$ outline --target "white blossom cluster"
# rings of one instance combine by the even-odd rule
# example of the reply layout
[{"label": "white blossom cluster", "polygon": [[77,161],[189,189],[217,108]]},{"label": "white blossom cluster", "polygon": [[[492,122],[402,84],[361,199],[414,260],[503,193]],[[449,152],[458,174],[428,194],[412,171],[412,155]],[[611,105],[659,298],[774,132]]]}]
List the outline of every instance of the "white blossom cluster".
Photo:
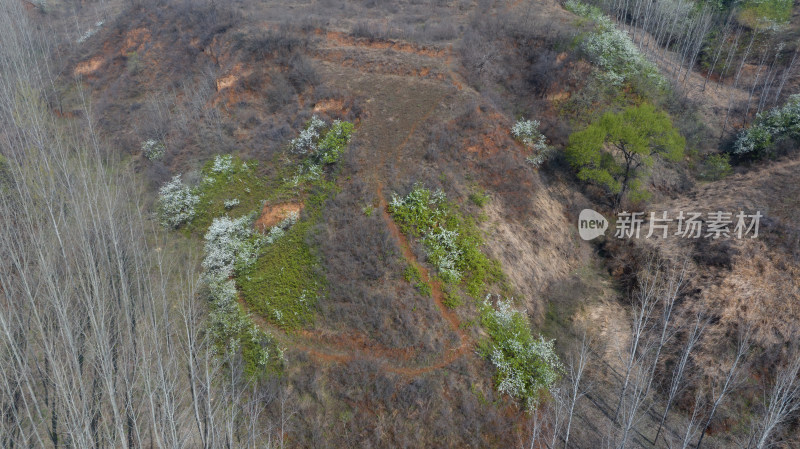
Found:
[{"label": "white blossom cluster", "polygon": [[521,142],[528,148],[540,150],[546,148],[546,138],[539,130],[540,122],[536,120],[528,120],[520,119],[512,126],[511,133],[515,139]]},{"label": "white blossom cluster", "polygon": [[226,154],[224,155],[217,155],[214,160],[211,170],[214,173],[219,174],[223,174],[227,175],[232,174],[234,170],[233,163],[233,156],[230,154]]},{"label": "white blossom cluster", "polygon": [[[275,346],[272,337],[254,324],[237,302],[238,293],[233,279],[219,277],[213,273],[205,272],[202,278],[208,289],[210,306],[209,320],[211,332],[217,342],[224,342],[224,350],[229,353],[235,353],[240,349],[244,339],[248,339],[254,346],[260,348],[255,361],[258,366],[264,367],[268,364],[272,347]],[[277,360],[284,361],[283,351],[279,347],[275,347]]]},{"label": "white blossom cluster", "polygon": [[539,130],[540,122],[536,120],[529,120],[519,119],[513,126],[511,130],[511,135],[535,153],[526,158],[527,162],[538,168],[546,161],[554,155],[554,149],[546,144],[546,138]]},{"label": "white blossom cluster", "polygon": [[294,225],[298,221],[299,217],[298,213],[294,211],[291,211],[286,218],[276,225],[271,227],[265,238],[265,244],[271,244],[282,237],[288,229]]},{"label": "white blossom cluster", "polygon": [[[205,236],[205,256],[202,264],[204,271],[203,279],[209,290],[211,329],[217,341],[225,342],[225,351],[234,352],[239,350],[245,337],[259,349],[256,362],[259,366],[266,366],[270,357],[270,348],[275,345],[272,337],[254,324],[237,303],[238,294],[235,281],[232,277],[235,267],[246,267],[255,262],[259,249],[274,240],[274,236],[262,236],[252,230],[252,218],[247,215],[234,220],[227,217],[219,217],[214,219]],[[291,217],[294,221],[288,218],[277,226],[293,224],[297,217]],[[276,355],[278,360],[283,360],[283,351],[276,346]]]},{"label": "white blossom cluster", "polygon": [[396,211],[406,210],[415,215],[424,216],[430,214],[433,219],[438,220],[444,216],[444,211],[437,206],[443,203],[447,199],[445,194],[440,188],[432,192],[419,186],[415,186],[405,197],[400,197],[393,193],[390,203],[390,209]]},{"label": "white blossom cluster", "polygon": [[543,150],[537,153],[526,158],[527,162],[536,168],[540,167],[543,163],[552,158],[555,153],[555,148],[548,146]]},{"label": "white blossom cluster", "polygon": [[458,231],[446,229],[439,221],[445,217],[445,209],[440,206],[447,200],[444,191],[438,190],[432,192],[420,186],[415,186],[409,194],[401,198],[394,194],[390,203],[390,210],[394,214],[400,216],[402,220],[414,223],[422,234],[422,240],[430,263],[436,266],[441,277],[448,282],[459,282],[462,274],[457,267],[458,261],[463,254],[457,243]]},{"label": "white blossom cluster", "polygon": [[229,210],[236,206],[240,204],[240,200],[238,198],[234,198],[229,200],[224,201],[223,205],[226,210]]},{"label": "white blossom cluster", "polygon": [[165,152],[165,145],[161,142],[157,140],[153,139],[148,139],[142,143],[141,148],[143,153],[147,159],[152,161],[159,160],[164,156]]},{"label": "white blossom cluster", "polygon": [[318,179],[322,174],[322,166],[317,164],[310,163],[308,164],[302,164],[298,171],[292,179],[292,183],[296,186],[303,183],[308,181],[312,181]]},{"label": "white blossom cluster", "polygon": [[441,277],[449,282],[459,282],[461,278],[461,273],[457,268],[456,264],[462,253],[455,242],[459,232],[445,229],[442,227],[435,227],[426,232],[422,240],[426,247],[428,255],[430,260],[437,268]]},{"label": "white blossom cluster", "polygon": [[233,275],[234,267],[238,264],[245,267],[253,263],[262,244],[262,239],[251,229],[252,219],[248,216],[243,216],[235,220],[225,216],[214,219],[205,236],[205,256],[202,265],[207,274],[218,280],[226,279]]},{"label": "white blossom cluster", "polygon": [[558,379],[563,367],[554,349],[554,341],[532,336],[527,315],[514,309],[511,300],[499,299],[494,309],[486,297],[483,305],[485,313],[489,314],[488,319],[493,325],[492,335],[494,343],[488,357],[498,372],[497,390],[515,398],[524,400],[529,411],[538,405],[539,393],[551,389]]},{"label": "white blossom cluster", "polygon": [[205,276],[204,280],[209,290],[209,297],[211,304],[211,310],[209,314],[210,327],[218,340],[226,342],[226,350],[230,352],[236,352],[240,346],[240,340],[237,338],[227,338],[225,337],[239,335],[246,331],[249,324],[246,320],[240,318],[240,309],[236,301],[238,293],[236,289],[235,283],[233,279],[218,280]]},{"label": "white blossom cluster", "polygon": [[758,115],[751,126],[739,134],[734,145],[733,153],[739,155],[752,153],[756,154],[766,151],[770,145],[780,139],[785,138],[800,139],[800,94],[796,94],[789,97],[786,104],[782,107],[773,109],[767,112]]},{"label": "white blossom cluster", "polygon": [[497,386],[498,391],[516,398],[524,398],[528,410],[534,409],[538,404],[539,395],[529,392],[540,392],[549,390],[559,378],[558,369],[538,369],[533,373],[519,367],[520,360],[525,366],[534,367],[542,363],[548,367],[560,366],[560,361],[554,349],[554,340],[546,340],[541,336],[526,344],[514,339],[510,339],[498,342],[489,358],[500,374],[501,379]]},{"label": "white blossom cluster", "polygon": [[101,28],[104,23],[103,21],[99,21],[94,24],[94,28],[89,29],[77,39],[77,43],[79,43],[79,44],[84,42],[92,36]]},{"label": "white blossom cluster", "polygon": [[589,6],[575,0],[569,0],[564,4],[567,9],[581,16],[592,20],[596,25],[596,30],[590,33],[582,42],[582,49],[593,63],[601,69],[600,76],[610,86],[620,86],[636,74],[655,80],[660,85],[666,82],[656,68],[639,50],[633,42],[627,32],[617,28],[612,19],[595,7]]},{"label": "white blossom cluster", "polygon": [[317,144],[320,136],[320,132],[327,124],[321,119],[314,115],[309,122],[306,128],[301,132],[299,136],[290,142],[290,148],[292,152],[299,154],[310,154],[316,152],[317,148]]},{"label": "white blossom cluster", "polygon": [[199,196],[193,194],[191,189],[182,183],[180,174],[174,176],[171,180],[159,189],[159,209],[161,217],[161,221],[164,226],[175,228],[179,227],[181,224],[189,222],[194,217],[196,205],[200,202]]}]

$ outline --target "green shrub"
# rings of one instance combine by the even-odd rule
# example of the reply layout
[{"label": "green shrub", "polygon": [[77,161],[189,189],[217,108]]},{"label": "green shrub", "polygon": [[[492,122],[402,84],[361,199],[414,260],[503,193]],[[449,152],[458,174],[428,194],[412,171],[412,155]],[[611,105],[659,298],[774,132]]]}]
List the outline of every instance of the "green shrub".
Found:
[{"label": "green shrub", "polygon": [[338,162],[343,152],[350,140],[354,127],[352,123],[335,120],[319,143],[316,158],[323,164],[330,164]]},{"label": "green shrub", "polygon": [[732,173],[732,168],[730,164],[730,156],[726,154],[714,154],[706,157],[703,163],[702,170],[700,174],[701,179],[712,181],[723,179]]},{"label": "green shrub", "polygon": [[234,279],[219,280],[208,277],[204,277],[205,290],[209,305],[209,332],[217,352],[221,354],[230,354],[241,353],[244,364],[245,373],[251,378],[258,378],[270,372],[276,372],[281,370],[285,361],[283,352],[277,345],[273,337],[255,325],[248,315],[236,301],[237,293]]},{"label": "green shrub", "polygon": [[463,300],[454,287],[445,283],[442,287],[443,299],[443,304],[447,307],[453,309],[463,305]]},{"label": "green shrub", "polygon": [[476,298],[482,296],[488,283],[501,280],[503,276],[499,264],[490,260],[480,249],[483,244],[483,240],[477,227],[471,218],[462,216],[454,205],[447,200],[443,192],[439,191],[433,192],[417,184],[409,194],[402,198],[394,195],[389,206],[389,211],[404,233],[420,238],[424,246],[430,263],[436,267],[438,275],[445,283],[455,284],[463,283],[468,293]]},{"label": "green shrub", "polygon": [[423,281],[421,273],[417,267],[412,264],[408,264],[403,273],[404,279],[415,287],[419,292],[422,296],[429,297],[432,295],[432,288],[430,284]]},{"label": "green shrub", "polygon": [[485,193],[481,192],[474,192],[469,195],[469,199],[472,203],[481,208],[485,206],[489,202],[489,197]]}]

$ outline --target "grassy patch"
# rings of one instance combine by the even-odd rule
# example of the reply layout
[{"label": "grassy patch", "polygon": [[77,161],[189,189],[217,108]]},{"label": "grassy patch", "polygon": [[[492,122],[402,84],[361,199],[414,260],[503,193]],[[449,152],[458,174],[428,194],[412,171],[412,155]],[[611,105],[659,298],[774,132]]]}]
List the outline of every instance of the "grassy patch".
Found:
[{"label": "grassy patch", "polygon": [[404,271],[403,276],[405,280],[413,285],[418,291],[422,295],[429,298],[432,294],[432,288],[430,284],[422,280],[421,274],[418,268],[414,264],[409,264]]},{"label": "grassy patch", "polygon": [[[239,158],[229,155],[219,155],[204,165],[201,171],[202,180],[199,185],[194,188],[193,193],[201,198],[195,209],[195,215],[191,222],[185,228],[188,233],[204,233],[215,217],[231,214],[241,214],[260,209],[266,187],[266,180],[256,173],[257,161],[243,161]],[[238,204],[232,207],[225,208],[225,201],[238,200]]]},{"label": "grassy patch", "polygon": [[793,0],[749,0],[745,2],[739,15],[739,20],[748,25],[757,28],[764,28],[776,25],[780,25],[788,22],[791,17],[793,4]]},{"label": "grassy patch", "polygon": [[[184,224],[183,232],[189,236],[202,237],[206,240],[203,278],[210,310],[208,327],[218,352],[223,355],[241,354],[246,374],[256,378],[282,368],[283,354],[271,336],[253,322],[246,309],[238,300],[241,293],[249,309],[285,329],[295,329],[311,322],[317,299],[324,289],[324,281],[318,269],[318,257],[307,236],[318,221],[327,196],[335,191],[335,184],[325,177],[333,177],[336,171],[327,168],[338,161],[353,131],[352,124],[338,121],[329,126],[315,117],[313,134],[305,130],[304,152],[297,162],[285,165],[274,177],[259,176],[256,161],[244,161],[232,155],[219,155],[202,167],[200,183],[191,188],[181,185],[179,175],[170,182],[174,185],[170,192],[177,198],[170,227],[177,228]],[[265,202],[286,201],[300,201],[304,198],[307,205],[305,217],[299,221],[296,215],[288,217],[270,229],[266,235],[253,231],[253,223]],[[228,218],[235,214],[241,217],[234,220]]]},{"label": "grassy patch", "polygon": [[443,304],[447,307],[453,309],[463,305],[464,301],[453,286],[449,284],[445,284],[442,286],[443,300]]},{"label": "grassy patch", "polygon": [[469,200],[478,207],[482,208],[488,203],[489,199],[488,195],[487,195],[482,191],[477,191],[469,194]]},{"label": "grassy patch", "polygon": [[284,328],[295,329],[311,323],[313,319],[313,309],[322,290],[323,282],[316,269],[318,262],[317,256],[307,242],[306,237],[314,223],[314,219],[307,219],[298,223],[287,231],[285,235],[264,249],[261,255],[252,266],[237,274],[237,280],[245,300],[253,310]]},{"label": "grassy patch", "polygon": [[[314,248],[309,245],[309,236],[321,215],[322,209],[328,197],[336,191],[335,182],[326,178],[323,168],[337,162],[349,141],[353,128],[351,123],[337,121],[320,135],[319,124],[312,119],[304,132],[302,146],[305,156],[295,176],[282,185],[293,187],[298,197],[301,192],[309,192],[306,201],[307,216],[293,226],[271,244],[265,247],[254,263],[237,273],[237,280],[244,298],[253,310],[284,329],[295,329],[311,324],[318,298],[324,291],[324,279],[319,270],[319,258]],[[292,144],[292,148],[301,148],[297,138]],[[314,133],[307,132],[316,129]]]}]

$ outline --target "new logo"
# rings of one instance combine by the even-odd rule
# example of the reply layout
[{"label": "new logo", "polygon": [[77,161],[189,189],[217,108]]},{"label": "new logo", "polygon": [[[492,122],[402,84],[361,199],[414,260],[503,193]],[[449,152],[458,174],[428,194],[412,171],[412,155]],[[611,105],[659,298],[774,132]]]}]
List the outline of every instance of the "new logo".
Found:
[{"label": "new logo", "polygon": [[605,234],[609,224],[603,215],[591,209],[584,209],[579,213],[578,224],[578,228],[580,237],[585,240],[591,240]]}]

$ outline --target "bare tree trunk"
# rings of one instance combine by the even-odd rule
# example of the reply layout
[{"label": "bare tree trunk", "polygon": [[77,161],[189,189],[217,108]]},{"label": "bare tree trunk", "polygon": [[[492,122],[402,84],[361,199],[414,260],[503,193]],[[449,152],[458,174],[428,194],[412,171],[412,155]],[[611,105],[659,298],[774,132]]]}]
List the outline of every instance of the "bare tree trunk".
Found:
[{"label": "bare tree trunk", "polygon": [[688,337],[679,361],[673,372],[664,412],[662,415],[654,440],[656,444],[672,405],[680,390],[681,390],[686,368],[691,354],[695,346],[699,341],[707,323],[708,322],[697,315],[694,326]]},{"label": "bare tree trunk", "polygon": [[718,393],[713,400],[711,408],[705,423],[702,427],[701,434],[695,449],[699,449],[709,428],[719,406],[723,401],[728,393],[729,393],[736,387],[742,364],[750,349],[750,328],[746,327],[740,334],[736,352],[725,379]]}]

